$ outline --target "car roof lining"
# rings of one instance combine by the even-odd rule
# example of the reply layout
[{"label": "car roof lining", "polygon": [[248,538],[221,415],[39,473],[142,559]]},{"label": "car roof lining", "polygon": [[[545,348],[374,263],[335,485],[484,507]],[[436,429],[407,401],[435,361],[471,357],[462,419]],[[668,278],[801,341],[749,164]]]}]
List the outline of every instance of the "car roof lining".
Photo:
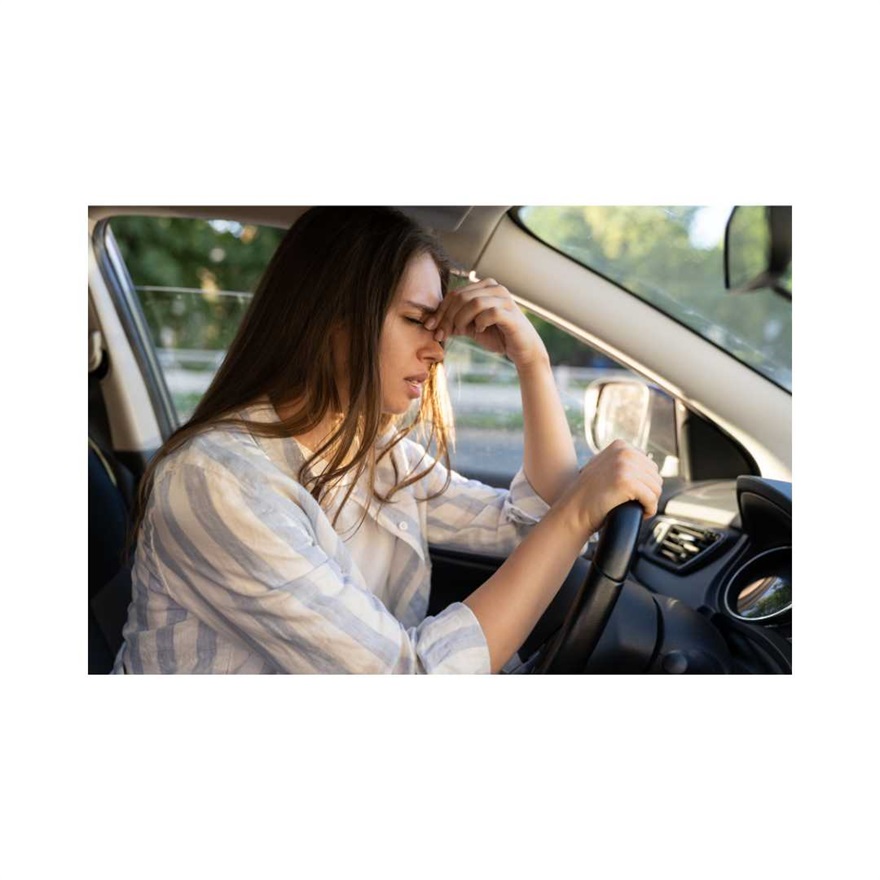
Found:
[{"label": "car roof lining", "polygon": [[[474,267],[504,214],[509,210],[509,206],[400,206],[401,210],[438,237],[458,268],[469,270]],[[125,215],[187,217],[208,220],[218,218],[246,223],[287,228],[308,210],[308,206],[218,206],[89,206],[89,219],[95,221]]]}]

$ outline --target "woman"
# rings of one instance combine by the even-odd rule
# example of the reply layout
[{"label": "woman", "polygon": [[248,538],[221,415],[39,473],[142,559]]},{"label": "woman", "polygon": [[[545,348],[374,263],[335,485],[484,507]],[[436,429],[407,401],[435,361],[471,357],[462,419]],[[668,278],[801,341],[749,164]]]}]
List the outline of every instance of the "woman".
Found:
[{"label": "woman", "polygon": [[[490,278],[448,294],[449,264],[436,242],[399,211],[374,208],[313,208],[293,224],[270,263],[223,364],[189,423],[177,431],[153,459],[141,486],[132,599],[116,672],[497,672],[511,659],[551,601],[585,542],[615,505],[634,498],[653,516],[662,484],[655,465],[640,452],[616,442],[580,471],[543,342],[505,289]],[[442,383],[443,344],[453,334],[465,334],[513,361],[520,377],[525,431],[524,464],[507,492],[467,480],[449,470],[445,392]],[[430,581],[429,541],[508,556],[506,563],[467,599],[426,620]],[[425,447],[408,438],[417,429],[426,436]],[[416,418],[406,418],[420,398]]]}]

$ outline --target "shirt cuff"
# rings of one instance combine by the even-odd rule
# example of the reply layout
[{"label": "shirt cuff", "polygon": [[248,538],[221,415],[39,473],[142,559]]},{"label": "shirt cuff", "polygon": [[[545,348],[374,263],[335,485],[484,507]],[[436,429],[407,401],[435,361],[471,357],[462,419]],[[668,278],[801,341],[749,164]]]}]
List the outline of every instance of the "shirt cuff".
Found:
[{"label": "shirt cuff", "polygon": [[525,525],[533,525],[540,521],[549,509],[549,505],[542,499],[531,485],[525,475],[523,467],[520,467],[512,482],[506,504],[506,512],[509,520]]},{"label": "shirt cuff", "polygon": [[462,673],[477,674],[487,674],[491,672],[490,656],[487,641],[476,617],[470,608],[463,603],[453,603],[436,616],[427,618],[410,635],[416,637],[418,657],[426,672],[436,674]]},{"label": "shirt cuff", "polygon": [[[536,524],[545,516],[550,507],[538,494],[529,482],[522,466],[515,476],[511,485],[510,492],[505,506],[508,519],[520,525],[532,526]],[[599,532],[591,535],[580,550],[580,555],[585,554],[590,544],[598,540]]]}]

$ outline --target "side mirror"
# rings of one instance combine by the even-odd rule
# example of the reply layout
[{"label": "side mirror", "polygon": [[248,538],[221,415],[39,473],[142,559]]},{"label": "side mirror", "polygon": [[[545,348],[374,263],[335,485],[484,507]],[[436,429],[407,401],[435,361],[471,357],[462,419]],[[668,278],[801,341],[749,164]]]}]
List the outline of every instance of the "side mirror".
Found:
[{"label": "side mirror", "polygon": [[679,476],[679,455],[677,437],[675,400],[662,390],[643,381],[631,379],[600,379],[591,383],[584,392],[584,424],[587,443],[594,452],[599,452],[616,439],[621,439],[653,456],[659,467],[662,476]]},{"label": "side mirror", "polygon": [[738,206],[733,209],[726,226],[724,248],[725,287],[730,292],[743,293],[765,288],[770,288],[791,300],[791,240],[792,206]]}]

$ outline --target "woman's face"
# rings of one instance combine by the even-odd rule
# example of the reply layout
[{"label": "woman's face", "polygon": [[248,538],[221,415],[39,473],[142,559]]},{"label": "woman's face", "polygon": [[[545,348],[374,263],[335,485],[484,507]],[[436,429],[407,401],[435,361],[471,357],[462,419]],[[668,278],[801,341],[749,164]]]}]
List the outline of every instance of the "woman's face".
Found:
[{"label": "woman's face", "polygon": [[431,255],[423,254],[410,262],[404,274],[396,297],[385,318],[380,341],[380,365],[382,408],[384,413],[400,414],[406,411],[414,400],[421,396],[422,386],[433,363],[443,361],[444,349],[433,339],[433,332],[424,328],[424,322],[440,305],[442,298],[440,275]]}]

